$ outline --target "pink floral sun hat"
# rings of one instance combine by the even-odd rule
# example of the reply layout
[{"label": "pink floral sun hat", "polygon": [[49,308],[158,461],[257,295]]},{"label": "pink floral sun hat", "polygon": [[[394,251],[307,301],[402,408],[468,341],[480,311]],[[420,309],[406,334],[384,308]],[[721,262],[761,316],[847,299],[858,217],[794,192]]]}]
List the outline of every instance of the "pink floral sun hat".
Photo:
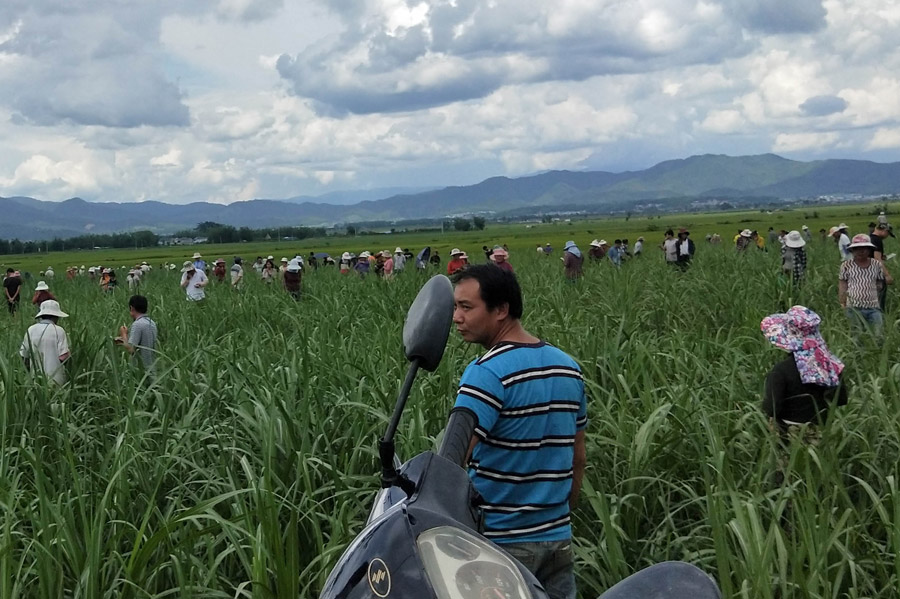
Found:
[{"label": "pink floral sun hat", "polygon": [[828,350],[824,339],[819,332],[820,316],[808,308],[797,305],[789,309],[786,313],[774,314],[764,318],[760,326],[765,337],[778,348],[791,352],[795,359],[802,382],[806,384],[816,384],[829,387],[837,386],[844,364]]}]

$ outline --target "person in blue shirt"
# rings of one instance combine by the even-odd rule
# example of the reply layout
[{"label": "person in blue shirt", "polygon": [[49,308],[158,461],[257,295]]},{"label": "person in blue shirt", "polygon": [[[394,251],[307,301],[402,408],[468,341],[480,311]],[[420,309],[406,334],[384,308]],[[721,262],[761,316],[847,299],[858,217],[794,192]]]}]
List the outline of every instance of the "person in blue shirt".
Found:
[{"label": "person in blue shirt", "polygon": [[624,251],[622,247],[622,241],[619,239],[615,239],[613,247],[611,247],[607,253],[607,255],[612,263],[617,267],[621,266]]},{"label": "person in blue shirt", "polygon": [[523,311],[522,292],[514,274],[492,265],[472,265],[455,276],[453,323],[465,342],[481,345],[487,352],[469,364],[461,378],[454,410],[467,410],[476,417],[476,426],[469,450],[469,475],[484,500],[484,536],[501,546],[535,574],[552,599],[574,599],[576,595],[571,537],[570,510],[580,491],[585,464],[586,395],[582,373],[574,358],[526,331],[520,320]]}]

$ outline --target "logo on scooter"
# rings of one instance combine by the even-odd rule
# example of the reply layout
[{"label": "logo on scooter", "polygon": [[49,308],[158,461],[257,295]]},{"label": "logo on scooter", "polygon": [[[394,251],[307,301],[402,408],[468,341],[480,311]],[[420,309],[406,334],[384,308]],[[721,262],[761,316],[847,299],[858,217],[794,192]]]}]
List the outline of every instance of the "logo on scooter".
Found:
[{"label": "logo on scooter", "polygon": [[391,582],[389,570],[384,562],[379,558],[375,558],[370,563],[368,569],[368,580],[371,590],[379,597],[387,597],[391,589]]}]

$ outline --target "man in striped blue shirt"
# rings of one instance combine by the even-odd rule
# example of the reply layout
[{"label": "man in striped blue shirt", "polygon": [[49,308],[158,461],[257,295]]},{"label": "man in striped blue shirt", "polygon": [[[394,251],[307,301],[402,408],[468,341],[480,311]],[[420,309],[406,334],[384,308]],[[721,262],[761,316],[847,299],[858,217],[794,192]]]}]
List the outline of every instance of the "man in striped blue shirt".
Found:
[{"label": "man in striped blue shirt", "polygon": [[570,508],[580,489],[585,463],[586,399],[582,374],[576,362],[565,353],[528,333],[520,322],[523,310],[521,290],[514,275],[493,265],[473,265],[456,275],[454,323],[465,341],[482,345],[488,351],[469,365],[463,373],[454,409],[470,410],[478,421],[470,447],[469,474],[484,500],[485,536],[499,545],[530,569],[545,587],[551,599],[575,599],[575,586],[571,540]]}]

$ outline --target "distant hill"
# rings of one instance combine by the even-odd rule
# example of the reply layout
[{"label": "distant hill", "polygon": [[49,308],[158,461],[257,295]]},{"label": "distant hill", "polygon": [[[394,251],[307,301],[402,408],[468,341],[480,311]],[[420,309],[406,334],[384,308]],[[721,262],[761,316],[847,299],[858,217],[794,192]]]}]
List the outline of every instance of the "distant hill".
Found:
[{"label": "distant hill", "polygon": [[646,170],[623,173],[552,171],[521,178],[494,177],[471,186],[455,186],[425,191],[403,188],[389,196],[339,206],[350,198],[372,198],[395,191],[399,188],[356,192],[339,192],[316,198],[297,197],[284,200],[253,200],[224,205],[202,203],[175,205],[152,201],[129,203],[92,203],[76,198],[57,203],[22,197],[0,198],[0,237],[26,240],[145,229],[164,234],[192,227],[203,220],[256,228],[284,225],[317,225],[366,221],[396,221],[469,215],[580,207],[600,211],[644,201],[671,202],[675,199],[744,197],[790,199],[846,194],[880,195],[900,192],[900,163],[885,164],[854,160],[793,161],[771,154],[737,157],[706,155],[662,162]]}]

